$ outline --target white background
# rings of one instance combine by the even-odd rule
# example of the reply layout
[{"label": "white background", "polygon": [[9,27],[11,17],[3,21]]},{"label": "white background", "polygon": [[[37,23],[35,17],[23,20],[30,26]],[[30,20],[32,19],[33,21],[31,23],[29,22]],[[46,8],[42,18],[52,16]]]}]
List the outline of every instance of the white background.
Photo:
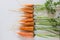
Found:
[{"label": "white background", "polygon": [[[15,10],[21,7],[22,4],[32,3],[33,4],[37,4],[42,3],[40,4],[44,3],[45,0],[0,0],[0,40],[22,40],[20,39],[19,39],[14,30],[13,32],[12,29],[15,30],[17,25],[17,23],[16,25],[17,21],[21,18],[19,17],[21,13],[19,15],[19,12],[15,12],[10,10]],[[42,40],[40,37],[39,40]],[[45,40],[45,39],[44,38],[44,40]]]}]

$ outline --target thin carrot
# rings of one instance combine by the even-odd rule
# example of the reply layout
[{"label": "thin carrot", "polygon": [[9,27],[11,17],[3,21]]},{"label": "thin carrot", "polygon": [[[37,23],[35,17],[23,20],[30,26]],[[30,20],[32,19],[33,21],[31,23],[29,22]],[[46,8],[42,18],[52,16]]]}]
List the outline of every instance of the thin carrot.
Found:
[{"label": "thin carrot", "polygon": [[27,22],[25,23],[21,23],[24,25],[34,25],[34,22]]},{"label": "thin carrot", "polygon": [[34,27],[20,27],[20,30],[27,31],[33,31],[34,29]]},{"label": "thin carrot", "polygon": [[26,7],[33,7],[35,5],[31,4],[25,4]]},{"label": "thin carrot", "polygon": [[22,9],[29,10],[33,10],[35,8],[31,7],[26,7],[24,8],[20,8]]},{"label": "thin carrot", "polygon": [[28,18],[24,19],[19,21],[20,22],[33,22],[35,20],[32,18]]},{"label": "thin carrot", "polygon": [[33,12],[24,12],[24,14],[33,14]]},{"label": "thin carrot", "polygon": [[35,20],[32,18],[26,18],[26,20]]},{"label": "thin carrot", "polygon": [[21,8],[21,11],[29,13],[33,13],[34,10],[27,9]]},{"label": "thin carrot", "polygon": [[21,36],[29,38],[33,38],[34,35],[33,32],[17,32],[17,34],[19,34]]},{"label": "thin carrot", "polygon": [[33,17],[35,15],[27,13],[22,16],[23,17]]},{"label": "thin carrot", "polygon": [[20,31],[20,27],[34,27],[34,25],[21,25],[19,28]]}]

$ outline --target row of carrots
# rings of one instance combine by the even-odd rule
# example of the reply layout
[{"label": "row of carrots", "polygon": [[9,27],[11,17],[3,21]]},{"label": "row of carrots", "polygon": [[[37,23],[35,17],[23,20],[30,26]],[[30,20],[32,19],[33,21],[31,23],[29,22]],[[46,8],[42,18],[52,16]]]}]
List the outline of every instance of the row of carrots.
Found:
[{"label": "row of carrots", "polygon": [[32,37],[30,38],[34,37],[34,17],[33,19],[34,15],[33,12],[34,14],[34,5],[32,4],[28,4],[24,5],[26,7],[22,8],[21,7],[21,11],[25,13],[24,14],[22,17],[27,17],[25,19],[18,21],[21,22],[22,26],[18,29],[21,30],[21,32],[17,32],[20,36],[27,37]]}]

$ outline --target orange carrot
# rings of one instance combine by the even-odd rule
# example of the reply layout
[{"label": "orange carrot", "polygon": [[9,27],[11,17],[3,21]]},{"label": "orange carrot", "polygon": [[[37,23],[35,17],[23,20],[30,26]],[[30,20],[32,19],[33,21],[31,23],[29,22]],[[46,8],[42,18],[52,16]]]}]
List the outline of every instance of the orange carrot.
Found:
[{"label": "orange carrot", "polygon": [[29,10],[33,10],[35,8],[31,7],[26,7],[24,8],[20,8],[22,9]]},{"label": "orange carrot", "polygon": [[24,25],[34,25],[34,22],[27,22],[25,23],[21,23]]},{"label": "orange carrot", "polygon": [[[35,27],[33,26],[27,26],[23,25],[20,27]],[[20,28],[19,27],[19,29],[20,29]]]},{"label": "orange carrot", "polygon": [[33,38],[34,35],[33,32],[17,32],[17,34],[19,34],[21,36],[29,38]]},{"label": "orange carrot", "polygon": [[21,8],[21,11],[29,13],[33,13],[33,10]]},{"label": "orange carrot", "polygon": [[33,22],[35,20],[32,18],[27,18],[23,20],[18,21],[21,22]]},{"label": "orange carrot", "polygon": [[25,4],[26,7],[33,7],[35,5],[31,4]]},{"label": "orange carrot", "polygon": [[34,29],[34,27],[20,27],[20,30],[27,31],[33,31]]},{"label": "orange carrot", "polygon": [[23,17],[33,17],[35,15],[27,13],[22,16]]},{"label": "orange carrot", "polygon": [[26,18],[26,20],[30,20],[33,21],[35,19],[31,18]]}]

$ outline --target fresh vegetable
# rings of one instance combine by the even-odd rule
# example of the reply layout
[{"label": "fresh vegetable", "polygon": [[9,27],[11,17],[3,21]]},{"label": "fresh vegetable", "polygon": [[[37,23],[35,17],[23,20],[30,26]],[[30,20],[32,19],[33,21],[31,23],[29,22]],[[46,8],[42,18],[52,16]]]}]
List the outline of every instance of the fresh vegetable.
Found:
[{"label": "fresh vegetable", "polygon": [[32,18],[28,18],[24,19],[19,21],[20,22],[33,22],[35,20]]},{"label": "fresh vegetable", "polygon": [[17,34],[24,37],[33,38],[34,35],[33,32],[17,32]]},{"label": "fresh vegetable", "polygon": [[28,22],[24,23],[20,23],[22,24],[25,25],[34,25],[34,22]]},{"label": "fresh vegetable", "polygon": [[35,5],[31,4],[25,4],[26,7],[33,7]]},{"label": "fresh vegetable", "polygon": [[33,13],[34,10],[27,9],[25,8],[21,8],[21,11],[28,13]]},{"label": "fresh vegetable", "polygon": [[[19,27],[19,30],[21,30],[21,32],[17,32],[17,34],[19,34],[21,36],[29,38],[33,38],[34,36],[34,17],[33,19],[34,14],[33,16],[34,9],[32,4],[26,4],[24,8],[21,8],[21,11],[25,13],[24,14],[22,17],[26,17],[25,18],[19,21],[19,22],[23,25]],[[19,10],[20,10],[20,9],[19,8]]]},{"label": "fresh vegetable", "polygon": [[25,8],[20,8],[22,9],[29,10],[33,10],[35,8],[31,7],[23,7]]},{"label": "fresh vegetable", "polygon": [[23,17],[33,17],[35,15],[27,13],[22,16]]},{"label": "fresh vegetable", "polygon": [[33,32],[34,31],[34,27],[32,25],[31,27],[27,26],[28,27],[21,27],[18,29],[25,31],[32,31]]}]

